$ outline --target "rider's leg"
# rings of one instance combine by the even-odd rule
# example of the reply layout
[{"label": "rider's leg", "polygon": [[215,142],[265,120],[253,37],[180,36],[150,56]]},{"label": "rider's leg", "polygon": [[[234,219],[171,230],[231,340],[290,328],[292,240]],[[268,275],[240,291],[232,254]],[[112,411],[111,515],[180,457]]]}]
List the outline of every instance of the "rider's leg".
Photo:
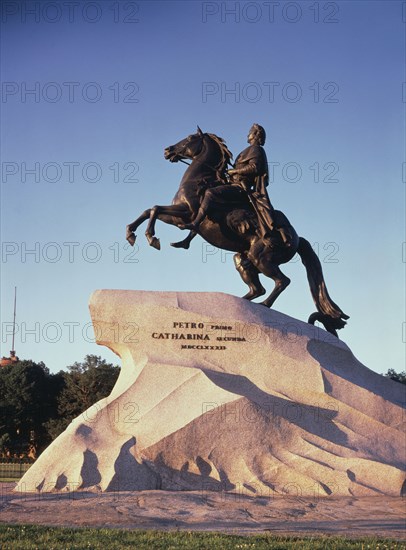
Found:
[{"label": "rider's leg", "polygon": [[181,228],[188,229],[192,231],[197,231],[201,222],[206,216],[208,210],[215,197],[216,194],[214,190],[207,189],[196,216],[191,223],[186,224]]},{"label": "rider's leg", "polygon": [[246,299],[251,300],[258,297],[262,295],[266,292],[265,289],[260,282],[257,269],[247,257],[245,253],[238,253],[234,255],[234,260],[235,266],[241,277],[244,282],[248,285],[250,289],[248,293],[242,298]]},{"label": "rider's leg", "polygon": [[205,191],[205,194],[197,214],[192,223],[186,224],[181,228],[197,231],[200,224],[206,216],[209,210],[214,209],[216,205],[219,209],[223,205],[240,205],[244,197],[244,193],[239,185],[228,184],[226,185],[218,185]]}]

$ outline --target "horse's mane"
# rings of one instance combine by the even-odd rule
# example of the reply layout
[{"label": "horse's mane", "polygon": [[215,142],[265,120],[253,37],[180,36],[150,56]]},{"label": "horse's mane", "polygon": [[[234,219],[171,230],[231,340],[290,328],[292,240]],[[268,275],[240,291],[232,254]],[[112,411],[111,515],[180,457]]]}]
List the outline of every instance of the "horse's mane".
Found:
[{"label": "horse's mane", "polygon": [[224,180],[226,170],[228,165],[231,164],[231,160],[233,157],[232,153],[229,150],[224,140],[216,135],[211,133],[205,134],[214,141],[219,147],[222,157],[219,165],[217,171],[222,177]]}]

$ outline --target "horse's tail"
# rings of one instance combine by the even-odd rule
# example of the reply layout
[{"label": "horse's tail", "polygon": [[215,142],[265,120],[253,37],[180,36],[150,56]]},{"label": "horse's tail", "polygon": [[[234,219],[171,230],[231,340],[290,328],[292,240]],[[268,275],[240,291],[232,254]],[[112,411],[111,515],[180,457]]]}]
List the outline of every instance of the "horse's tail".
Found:
[{"label": "horse's tail", "polygon": [[327,331],[337,336],[336,330],[344,328],[346,321],[349,317],[339,308],[329,296],[325,283],[321,264],[319,259],[308,241],[300,236],[298,250],[297,250],[306,269],[309,284],[311,293],[318,312],[311,315],[307,321],[312,324],[317,320],[321,322],[325,327]]}]

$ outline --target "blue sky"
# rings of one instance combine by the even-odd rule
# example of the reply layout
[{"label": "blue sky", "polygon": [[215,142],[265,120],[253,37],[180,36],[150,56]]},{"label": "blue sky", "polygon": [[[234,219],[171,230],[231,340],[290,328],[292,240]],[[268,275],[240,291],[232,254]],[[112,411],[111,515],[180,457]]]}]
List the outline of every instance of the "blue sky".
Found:
[{"label": "blue sky", "polygon": [[[1,282],[2,356],[11,350],[10,326],[14,284],[18,287],[16,351],[20,357],[43,361],[54,372],[93,352],[117,363],[114,354],[93,343],[87,304],[91,291],[100,288],[156,290],[220,291],[242,296],[246,290],[233,266],[232,255],[212,250],[198,237],[188,252],[172,249],[168,243],[183,235],[178,229],[157,223],[157,233],[163,246],[160,252],[148,247],[141,228],[133,256],[124,239],[124,226],[153,204],[170,204],[186,166],[165,161],[162,149],[195,131],[196,126],[224,137],[234,156],[245,147],[247,131],[254,121],[263,125],[267,132],[266,153],[274,171],[269,193],[275,207],[284,211],[300,234],[309,240],[318,252],[331,296],[351,318],[340,335],[360,361],[377,372],[404,369],[405,291],[402,247],[405,240],[405,184],[402,178],[405,144],[403,83],[405,79],[405,25],[401,1],[303,2],[164,2],[111,2],[107,0],[74,6],[61,2],[10,2],[2,4],[1,73],[2,84],[1,115],[1,231],[2,249]],[[314,309],[302,263],[295,260],[281,269],[293,280],[274,308],[304,321]],[[262,280],[270,293],[273,281]]]}]

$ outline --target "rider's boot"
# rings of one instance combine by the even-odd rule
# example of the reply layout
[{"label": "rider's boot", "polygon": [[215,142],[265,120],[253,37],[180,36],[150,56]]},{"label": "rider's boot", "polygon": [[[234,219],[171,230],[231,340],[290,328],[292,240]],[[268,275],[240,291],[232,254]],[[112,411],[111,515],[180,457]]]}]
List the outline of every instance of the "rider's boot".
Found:
[{"label": "rider's boot", "polygon": [[190,245],[190,243],[196,235],[196,232],[192,231],[190,231],[189,235],[183,240],[178,242],[170,243],[171,246],[176,248],[180,248],[189,249]]}]

